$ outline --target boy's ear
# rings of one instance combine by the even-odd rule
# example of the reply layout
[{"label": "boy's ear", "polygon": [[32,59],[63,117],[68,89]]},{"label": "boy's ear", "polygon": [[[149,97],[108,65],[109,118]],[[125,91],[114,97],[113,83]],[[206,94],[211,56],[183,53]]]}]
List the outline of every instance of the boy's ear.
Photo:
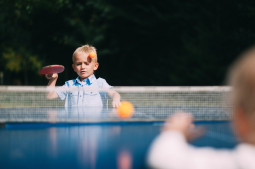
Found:
[{"label": "boy's ear", "polygon": [[94,71],[98,69],[99,65],[98,61],[96,64],[95,62]]},{"label": "boy's ear", "polygon": [[72,67],[75,72],[75,66],[76,65],[72,64]]}]

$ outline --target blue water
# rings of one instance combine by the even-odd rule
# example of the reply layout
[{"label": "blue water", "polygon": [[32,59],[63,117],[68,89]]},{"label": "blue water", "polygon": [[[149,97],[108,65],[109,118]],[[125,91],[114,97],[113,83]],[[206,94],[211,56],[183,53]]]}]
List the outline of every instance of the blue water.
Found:
[{"label": "blue water", "polygon": [[[162,126],[162,122],[132,123],[124,123],[92,124],[54,124],[32,123],[9,124],[0,129],[0,169],[31,168],[43,169],[48,168],[99,168],[120,168],[124,165],[134,168],[146,168],[145,160],[148,149],[153,140],[158,134]],[[206,132],[204,136],[190,143],[196,146],[211,146],[217,148],[226,148],[231,149],[238,143],[234,136],[229,122],[197,122],[197,126],[202,126],[206,128]]]}]

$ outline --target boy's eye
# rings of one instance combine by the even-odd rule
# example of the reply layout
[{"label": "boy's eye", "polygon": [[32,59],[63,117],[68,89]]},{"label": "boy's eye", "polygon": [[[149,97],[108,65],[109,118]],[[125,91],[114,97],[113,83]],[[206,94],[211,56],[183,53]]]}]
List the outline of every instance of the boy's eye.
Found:
[{"label": "boy's eye", "polygon": [[77,63],[76,65],[81,65],[81,63]]}]

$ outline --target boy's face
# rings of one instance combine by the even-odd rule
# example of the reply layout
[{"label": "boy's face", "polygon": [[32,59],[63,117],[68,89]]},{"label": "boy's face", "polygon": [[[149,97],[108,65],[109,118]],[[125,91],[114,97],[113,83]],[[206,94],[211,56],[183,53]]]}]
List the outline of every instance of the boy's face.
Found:
[{"label": "boy's face", "polygon": [[88,53],[78,53],[74,58],[72,66],[74,70],[79,76],[81,81],[82,81],[87,78],[94,74],[94,71],[98,69],[99,64],[89,57],[88,58]]}]

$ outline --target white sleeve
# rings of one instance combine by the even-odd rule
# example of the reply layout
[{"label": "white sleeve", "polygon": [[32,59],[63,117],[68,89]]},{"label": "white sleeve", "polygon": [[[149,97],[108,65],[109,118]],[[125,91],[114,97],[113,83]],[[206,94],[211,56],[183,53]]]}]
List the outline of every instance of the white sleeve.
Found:
[{"label": "white sleeve", "polygon": [[148,166],[155,168],[162,168],[167,169],[165,168],[178,169],[216,169],[229,168],[233,169],[238,166],[236,166],[234,161],[233,152],[229,150],[218,150],[211,148],[207,147],[203,148],[199,148],[189,145],[186,141],[184,137],[181,133],[174,131],[168,131],[166,132],[162,132],[156,139],[153,143],[149,151],[148,158]]},{"label": "white sleeve", "polygon": [[112,86],[107,83],[106,80],[102,78],[98,78],[98,82],[96,83],[98,83],[98,87],[102,89],[107,89],[105,90],[112,88]]},{"label": "white sleeve", "polygon": [[59,87],[57,87],[56,91],[60,99],[62,100],[66,99],[68,88],[66,84],[66,82],[63,86]]}]

